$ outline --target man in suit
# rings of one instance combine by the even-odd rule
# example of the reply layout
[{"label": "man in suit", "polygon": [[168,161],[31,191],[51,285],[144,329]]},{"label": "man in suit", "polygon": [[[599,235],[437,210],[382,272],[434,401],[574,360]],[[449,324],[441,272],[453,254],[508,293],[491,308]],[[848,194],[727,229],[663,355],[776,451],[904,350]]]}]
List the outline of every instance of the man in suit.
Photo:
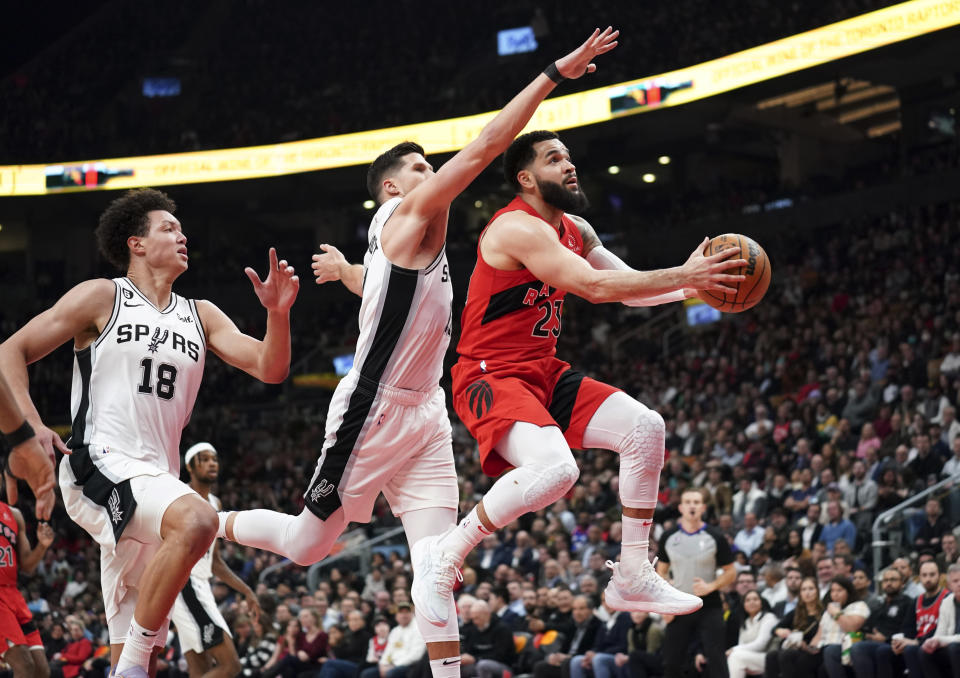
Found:
[{"label": "man in suit", "polygon": [[508,628],[512,632],[519,631],[524,619],[509,607],[509,593],[507,588],[502,586],[497,586],[492,589],[489,599],[489,605],[492,615]]},{"label": "man in suit", "polygon": [[599,618],[594,615],[594,610],[588,597],[580,595],[573,599],[572,614],[575,626],[572,636],[568,638],[559,651],[549,653],[546,658],[534,665],[534,678],[569,678],[571,658],[576,655],[582,655],[592,648],[597,634],[602,624]]},{"label": "man in suit", "polygon": [[788,567],[785,576],[786,598],[776,603],[772,608],[775,615],[781,619],[794,610],[797,604],[801,584],[803,576],[801,570],[796,567]]},{"label": "man in suit", "polygon": [[581,678],[607,676],[617,673],[615,658],[617,654],[626,654],[628,650],[628,640],[627,636],[632,624],[629,613],[615,610],[607,605],[604,600],[603,606],[609,618],[598,630],[591,648],[583,654],[574,655],[570,663],[570,678]]}]

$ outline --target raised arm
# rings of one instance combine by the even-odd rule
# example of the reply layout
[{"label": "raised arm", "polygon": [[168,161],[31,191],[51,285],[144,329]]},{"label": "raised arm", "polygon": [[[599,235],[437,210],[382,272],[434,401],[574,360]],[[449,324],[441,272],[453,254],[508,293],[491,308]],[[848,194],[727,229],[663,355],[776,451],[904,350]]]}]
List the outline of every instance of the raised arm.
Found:
[{"label": "raised arm", "polygon": [[320,244],[321,253],[312,255],[313,262],[311,266],[314,272],[316,284],[320,285],[327,282],[339,280],[352,292],[358,296],[362,296],[363,277],[363,264],[350,264],[337,248],[328,244]]},{"label": "raised arm", "polygon": [[39,523],[37,529],[37,546],[31,549],[28,538],[25,533],[25,523],[21,512],[17,508],[11,507],[19,528],[17,535],[17,554],[20,570],[27,574],[32,574],[41,560],[54,539],[54,533],[50,525],[45,522]]},{"label": "raised arm", "polygon": [[628,299],[658,295],[684,288],[704,289],[725,292],[735,291],[730,285],[743,280],[745,276],[722,273],[729,268],[746,264],[743,259],[729,259],[738,249],[732,248],[711,256],[704,256],[703,251],[709,239],[704,240],[682,266],[652,271],[597,270],[560,243],[553,229],[543,221],[521,211],[512,211],[501,216],[485,231],[484,242],[487,251],[507,254],[543,282],[580,296],[593,303],[618,302]]},{"label": "raised arm", "polygon": [[[574,215],[567,215],[577,226],[584,244],[583,256],[593,269],[600,270],[618,270],[627,271],[634,270],[613,253],[605,248],[591,225],[584,218]],[[649,307],[679,301],[696,296],[696,290],[689,288],[681,288],[663,294],[622,300],[622,304],[633,307]]]},{"label": "raised arm", "polygon": [[97,279],[83,282],[71,289],[49,309],[36,316],[17,332],[0,345],[0,371],[6,379],[17,405],[35,431],[36,438],[49,456],[53,459],[55,448],[66,454],[70,452],[57,434],[43,425],[39,414],[29,395],[28,365],[39,360],[72,338],[81,350],[94,341],[109,320],[113,308],[116,286],[111,280]]},{"label": "raised arm", "polygon": [[244,271],[250,279],[261,303],[267,310],[267,329],[263,340],[258,340],[241,332],[229,317],[213,304],[207,301],[198,301],[197,306],[210,349],[226,362],[267,383],[281,383],[288,375],[291,355],[289,313],[299,291],[299,280],[285,260],[278,261],[275,249],[269,248],[269,272],[266,280],[262,282],[254,270],[248,267]]},{"label": "raised arm", "polygon": [[[504,107],[481,131],[478,137],[467,145],[433,175],[409,193],[391,217],[381,236],[381,244],[392,261],[409,259],[416,253],[423,239],[431,218],[436,214],[447,209],[452,201],[496,158],[504,151],[530,120],[539,104],[558,84],[545,73],[539,75]],[[598,28],[579,48],[552,64],[561,78],[574,79],[597,70],[591,59],[616,47],[619,32],[609,27],[601,32]]]}]

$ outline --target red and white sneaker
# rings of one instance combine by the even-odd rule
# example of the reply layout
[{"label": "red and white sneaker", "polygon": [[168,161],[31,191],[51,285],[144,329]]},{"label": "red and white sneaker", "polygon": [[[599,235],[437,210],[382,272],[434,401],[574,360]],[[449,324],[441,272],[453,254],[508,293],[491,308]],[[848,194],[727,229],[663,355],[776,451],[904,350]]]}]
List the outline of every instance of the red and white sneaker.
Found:
[{"label": "red and white sneaker", "polygon": [[704,603],[700,597],[682,592],[671,585],[659,575],[649,561],[644,560],[638,573],[632,576],[622,575],[619,563],[607,561],[605,565],[614,572],[605,591],[605,602],[613,609],[631,612],[649,612],[661,614],[678,615],[688,614],[699,610]]}]

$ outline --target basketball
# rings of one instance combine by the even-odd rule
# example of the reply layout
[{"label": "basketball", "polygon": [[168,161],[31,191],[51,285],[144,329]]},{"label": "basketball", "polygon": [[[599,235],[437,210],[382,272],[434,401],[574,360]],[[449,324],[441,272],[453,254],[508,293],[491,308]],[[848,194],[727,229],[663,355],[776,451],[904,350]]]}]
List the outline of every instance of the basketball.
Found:
[{"label": "basketball", "polygon": [[[771,268],[769,259],[761,246],[749,237],[739,234],[724,234],[712,238],[705,253],[708,256],[732,247],[740,247],[740,258],[746,259],[748,263],[744,266],[729,269],[726,273],[746,275],[746,279],[736,284],[736,293],[724,293],[703,290],[699,291],[700,298],[709,305],[723,312],[736,313],[750,309],[762,299],[768,289],[771,278]],[[739,258],[735,254],[733,258]]]}]

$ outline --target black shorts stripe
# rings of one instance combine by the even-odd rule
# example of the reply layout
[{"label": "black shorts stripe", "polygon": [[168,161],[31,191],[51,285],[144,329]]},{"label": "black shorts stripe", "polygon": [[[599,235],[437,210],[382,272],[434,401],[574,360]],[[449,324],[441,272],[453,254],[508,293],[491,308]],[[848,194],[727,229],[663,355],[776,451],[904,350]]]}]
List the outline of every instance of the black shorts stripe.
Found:
[{"label": "black shorts stripe", "polygon": [[224,639],[223,630],[209,615],[201,603],[194,588],[192,576],[187,582],[181,593],[190,614],[199,630],[203,650],[206,651],[222,643]]},{"label": "black shorts stripe", "polygon": [[[491,295],[481,321],[481,325],[489,323],[513,312],[529,308],[529,305],[524,303],[530,290],[534,290],[539,294],[545,284],[538,280],[533,280],[501,291]],[[553,294],[557,288],[548,287],[548,293]]]},{"label": "black shorts stripe", "polygon": [[123,531],[131,519],[136,508],[136,502],[133,496],[129,479],[116,484],[104,475],[93,463],[88,446],[84,442],[86,434],[86,418],[89,408],[90,382],[92,370],[92,349],[88,347],[74,354],[81,377],[81,401],[73,421],[71,436],[67,444],[73,452],[69,457],[69,462],[77,484],[83,488],[83,494],[92,501],[103,507],[111,521],[115,539],[119,541]]},{"label": "black shorts stripe", "polygon": [[377,386],[392,357],[411,313],[420,277],[420,271],[406,269],[393,265],[385,282],[386,292],[383,300],[380,318],[367,355],[359,369],[358,383],[350,396],[343,420],[336,432],[336,442],[326,450],[322,465],[318,468],[304,496],[305,506],[321,520],[325,520],[341,506],[339,484],[376,397]]},{"label": "black shorts stripe", "polygon": [[557,423],[560,429],[565,432],[569,427],[572,414],[581,383],[586,376],[582,373],[568,368],[560,377],[555,385],[548,410],[551,416]]}]

